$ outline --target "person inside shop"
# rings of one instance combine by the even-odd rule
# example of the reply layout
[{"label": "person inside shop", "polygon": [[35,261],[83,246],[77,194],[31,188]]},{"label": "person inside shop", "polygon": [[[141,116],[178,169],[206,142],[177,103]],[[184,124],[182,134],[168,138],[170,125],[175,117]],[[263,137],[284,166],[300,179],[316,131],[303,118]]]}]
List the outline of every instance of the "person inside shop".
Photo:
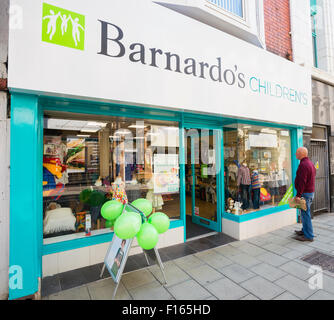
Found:
[{"label": "person inside shop", "polygon": [[313,241],[314,236],[313,231],[310,209],[312,202],[314,198],[315,186],[315,182],[316,170],[314,165],[308,157],[308,150],[304,147],[299,147],[296,152],[296,157],[300,162],[297,171],[295,181],[295,187],[297,191],[297,194],[295,198],[296,202],[300,201],[301,197],[305,198],[307,211],[301,210],[302,230],[298,231],[295,231],[296,235],[295,239],[302,241]]},{"label": "person inside shop", "polygon": [[237,184],[240,189],[241,193],[241,197],[242,207],[243,210],[247,210],[249,208],[249,204],[251,197],[250,192],[251,194],[251,181],[250,172],[246,160],[242,162],[242,164],[238,170],[237,180]]}]

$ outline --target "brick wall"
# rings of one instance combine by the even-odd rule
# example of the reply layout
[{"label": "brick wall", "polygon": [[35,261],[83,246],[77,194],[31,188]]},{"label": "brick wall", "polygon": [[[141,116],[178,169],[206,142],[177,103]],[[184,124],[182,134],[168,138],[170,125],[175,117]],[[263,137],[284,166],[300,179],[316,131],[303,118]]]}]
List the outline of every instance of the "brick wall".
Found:
[{"label": "brick wall", "polygon": [[264,0],[264,10],[265,32],[266,46],[268,51],[288,59],[292,61],[292,48],[291,37],[289,33],[291,31],[290,24],[290,11],[289,0]]}]

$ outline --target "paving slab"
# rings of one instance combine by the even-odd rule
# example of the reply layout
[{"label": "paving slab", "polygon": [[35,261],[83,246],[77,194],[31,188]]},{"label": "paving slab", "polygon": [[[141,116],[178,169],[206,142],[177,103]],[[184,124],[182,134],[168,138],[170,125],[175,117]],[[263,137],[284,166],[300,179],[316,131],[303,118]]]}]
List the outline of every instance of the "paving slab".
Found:
[{"label": "paving slab", "polygon": [[219,279],[223,278],[224,276],[220,273],[208,265],[202,265],[188,270],[187,269],[187,273],[194,279],[202,285],[208,284]]},{"label": "paving slab", "polygon": [[273,299],[274,300],[300,300],[300,299],[289,292],[284,292],[284,293],[280,295]]},{"label": "paving slab", "polygon": [[251,294],[248,294],[248,295],[240,299],[241,300],[261,300],[259,298]]},{"label": "paving slab", "polygon": [[48,296],[48,300],[91,300],[91,298],[89,294],[87,286],[79,286],[81,287],[70,288],[72,289],[64,290],[59,292]]},{"label": "paving slab", "polygon": [[314,290],[310,289],[307,281],[304,281],[290,275],[288,275],[274,282],[276,284],[297,297],[301,299],[306,299],[310,296],[316,292],[316,290]]},{"label": "paving slab", "polygon": [[250,243],[246,243],[242,245],[237,248],[242,251],[244,251],[243,252],[252,256],[255,257],[259,255],[267,252],[266,250],[256,245]]},{"label": "paving slab", "polygon": [[276,267],[273,267],[273,266],[266,263],[261,263],[261,264],[254,266],[250,268],[251,271],[266,279],[270,281],[275,281],[281,278],[287,274],[287,273],[280,269]]},{"label": "paving slab", "polygon": [[325,274],[323,276],[323,289],[328,292],[332,294],[334,294],[334,278],[333,276],[329,276]]},{"label": "paving slab", "polygon": [[231,260],[243,266],[248,268],[258,264],[262,262],[261,261],[254,257],[245,253],[241,253],[241,254],[230,256],[232,257],[229,257]]},{"label": "paving slab", "polygon": [[202,286],[195,281],[193,280],[188,280],[170,287],[168,287],[168,290],[171,294],[176,300],[202,300],[208,298],[212,296],[212,293],[211,293]]},{"label": "paving slab", "polygon": [[272,252],[276,254],[281,255],[290,251],[290,249],[283,246],[279,245],[275,243],[271,243],[263,246],[264,249]]},{"label": "paving slab", "polygon": [[[88,285],[87,286],[90,296],[92,300],[111,300],[113,296],[114,290],[116,286],[116,285],[112,279],[108,278],[109,279],[104,279],[100,281],[95,282]],[[122,282],[121,282],[118,287],[115,298],[115,300],[131,300],[132,298],[129,293],[124,286]]]},{"label": "paving slab", "polygon": [[224,245],[226,246],[217,247],[212,250],[219,252],[218,253],[223,255],[229,258],[234,255],[236,255],[242,253],[242,251],[238,250],[239,249],[230,245]]},{"label": "paving slab", "polygon": [[262,300],[270,300],[274,298],[280,294],[284,292],[284,289],[265,279],[259,276],[255,277],[245,281],[242,283],[240,285],[251,293],[258,297]]},{"label": "paving slab", "polygon": [[235,283],[230,280],[226,278],[224,278],[217,281],[206,286],[207,290],[209,291],[220,300],[237,300],[249,294],[249,292]]},{"label": "paving slab", "polygon": [[294,261],[290,261],[280,266],[279,268],[296,277],[302,280],[305,280],[311,277],[312,275],[308,272],[309,270],[309,268],[301,264]]},{"label": "paving slab", "polygon": [[301,252],[297,250],[292,250],[292,249],[287,252],[283,254],[282,253],[282,257],[294,260],[295,259],[302,257],[304,254]]},{"label": "paving slab", "polygon": [[200,259],[195,255],[190,255],[180,258],[174,260],[174,263],[183,269],[188,269],[194,267],[196,267],[205,263],[204,261]]},{"label": "paving slab", "polygon": [[212,256],[210,256],[205,259],[202,260],[206,261],[204,262],[215,269],[219,271],[226,266],[234,263],[233,261],[222,255],[216,253]]},{"label": "paving slab", "polygon": [[[167,282],[167,286],[171,286],[184,281],[190,279],[190,276],[183,270],[172,261],[168,261],[168,262],[164,264],[164,271]],[[164,283],[164,280],[162,272],[160,268],[156,265],[148,269],[150,270],[150,271],[154,276],[160,283]]]},{"label": "paving slab", "polygon": [[274,266],[279,266],[289,261],[288,259],[281,256],[275,254],[271,252],[268,252],[257,256],[257,259],[261,260],[261,261]]},{"label": "paving slab", "polygon": [[237,283],[239,283],[249,279],[257,275],[246,268],[238,264],[232,264],[221,269],[222,274],[231,280]]},{"label": "paving slab", "polygon": [[148,283],[156,281],[156,280],[152,273],[150,272],[146,269],[142,269],[142,270],[135,271],[127,273],[122,276],[122,281],[125,287],[129,290],[139,286],[141,286]]},{"label": "paving slab", "polygon": [[133,298],[133,299],[138,300],[169,300],[173,299],[173,297],[163,285],[157,281],[155,281],[143,285],[141,286],[130,289],[129,292]]},{"label": "paving slab", "polygon": [[323,290],[320,290],[318,291],[307,299],[308,300],[334,300],[334,295],[327,292]]},{"label": "paving slab", "polygon": [[308,244],[313,250],[314,248],[318,249],[322,251],[331,252],[333,249],[333,245],[325,243],[318,241],[319,242],[315,241]]}]

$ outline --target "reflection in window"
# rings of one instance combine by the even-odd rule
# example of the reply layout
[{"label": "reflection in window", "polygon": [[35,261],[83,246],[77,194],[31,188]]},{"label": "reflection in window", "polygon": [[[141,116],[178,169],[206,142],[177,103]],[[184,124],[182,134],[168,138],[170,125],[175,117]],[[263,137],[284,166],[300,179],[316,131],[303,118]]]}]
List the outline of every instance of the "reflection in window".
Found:
[{"label": "reflection in window", "polygon": [[224,127],[224,167],[225,189],[225,211],[231,213],[238,215],[285,204],[285,197],[291,190],[291,146],[289,130],[283,129],[268,128],[248,125],[232,125]]},{"label": "reflection in window", "polygon": [[[110,199],[116,199],[124,203],[133,201],[138,198],[145,198],[151,201],[154,211],[161,211],[165,213],[172,219],[179,219],[180,215],[179,176],[179,132],[178,123],[171,122],[138,120],[113,117],[100,117],[89,115],[80,115],[51,113],[44,116],[43,182],[43,204],[44,238],[53,238],[57,236],[56,241],[66,240],[84,236],[86,231],[92,235],[110,231],[110,225],[101,216],[101,205]],[[51,243],[53,239],[48,239],[45,243]]]}]

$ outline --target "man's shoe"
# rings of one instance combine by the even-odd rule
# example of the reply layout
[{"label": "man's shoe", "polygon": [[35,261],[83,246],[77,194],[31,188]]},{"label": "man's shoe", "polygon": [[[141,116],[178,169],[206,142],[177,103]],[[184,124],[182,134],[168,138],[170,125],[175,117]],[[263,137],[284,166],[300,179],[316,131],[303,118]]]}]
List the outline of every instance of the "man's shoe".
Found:
[{"label": "man's shoe", "polygon": [[295,234],[297,234],[299,236],[303,236],[304,234],[302,230],[298,231],[300,230],[295,230]]},{"label": "man's shoe", "polygon": [[295,238],[296,240],[303,241],[303,242],[306,241],[313,242],[313,239],[307,238],[303,235],[304,236],[298,236],[298,234]]}]

